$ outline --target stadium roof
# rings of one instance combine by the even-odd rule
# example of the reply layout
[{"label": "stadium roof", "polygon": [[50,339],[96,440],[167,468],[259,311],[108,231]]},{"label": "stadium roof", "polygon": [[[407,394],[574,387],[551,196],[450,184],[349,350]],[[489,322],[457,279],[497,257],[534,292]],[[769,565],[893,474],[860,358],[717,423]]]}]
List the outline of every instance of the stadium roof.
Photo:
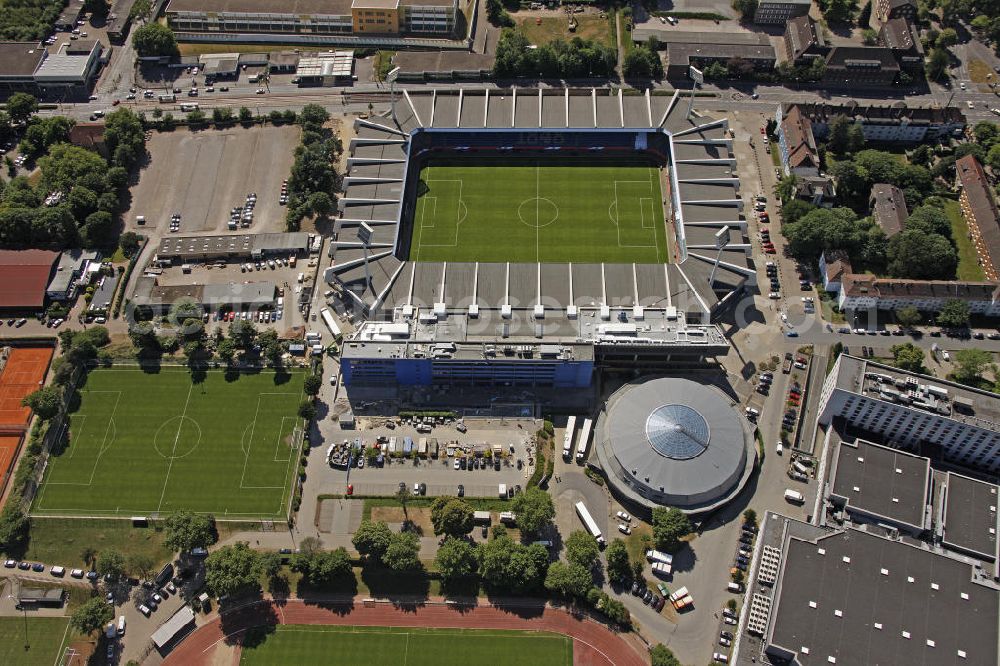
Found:
[{"label": "stadium roof", "polygon": [[997,664],[998,652],[998,589],[977,581],[971,564],[905,542],[890,540],[860,530],[848,529],[812,541],[788,534],[784,537],[778,577],[770,606],[766,649],[769,654],[804,666],[838,664]]},{"label": "stadium roof", "polygon": [[742,415],[736,411],[731,400],[715,387],[677,378],[659,378],[625,386],[612,396],[599,420],[595,436],[595,445],[601,465],[620,491],[644,503],[667,504],[686,510],[705,510],[731,498],[745,482],[753,460],[753,441]]},{"label": "stadium roof", "polygon": [[962,551],[992,562],[998,562],[998,542],[997,538],[998,522],[998,486],[948,471],[943,527],[944,531],[943,544],[947,547]]},{"label": "stadium roof", "polygon": [[40,308],[44,303],[46,288],[55,263],[61,254],[46,250],[0,250],[0,308],[15,309]]},{"label": "stadium roof", "polygon": [[930,459],[864,441],[840,443],[831,477],[831,495],[844,505],[848,512],[879,521],[885,521],[909,528],[915,532],[923,531],[930,474]]}]

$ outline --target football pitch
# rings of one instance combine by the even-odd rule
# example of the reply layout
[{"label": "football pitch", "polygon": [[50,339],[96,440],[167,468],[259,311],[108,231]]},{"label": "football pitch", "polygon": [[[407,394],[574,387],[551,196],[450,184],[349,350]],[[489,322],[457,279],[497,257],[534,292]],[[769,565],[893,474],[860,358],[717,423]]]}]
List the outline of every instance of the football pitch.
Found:
[{"label": "football pitch", "polygon": [[555,634],[517,631],[331,626],[277,625],[273,632],[252,647],[244,644],[240,663],[245,666],[263,666],[300,663],[376,664],[391,666],[571,666],[573,662],[572,638]]},{"label": "football pitch", "polygon": [[[64,663],[62,659],[68,635],[68,617],[29,617],[26,623],[19,615],[12,617],[0,617],[0,664],[28,666],[51,666]],[[26,626],[29,649],[25,650],[25,630]]]},{"label": "football pitch", "polygon": [[302,395],[303,372],[231,373],[208,371],[197,382],[186,368],[165,368],[153,374],[132,368],[93,369],[79,388],[79,408],[70,413],[64,447],[58,448],[51,458],[31,512],[35,515],[149,515],[184,510],[213,513],[219,518],[283,518],[301,444],[301,421],[296,414]]},{"label": "football pitch", "polygon": [[669,257],[659,168],[648,166],[623,166],[555,165],[542,163],[530,165],[428,165],[421,170],[413,216],[410,259],[416,261],[583,263],[666,263]]}]

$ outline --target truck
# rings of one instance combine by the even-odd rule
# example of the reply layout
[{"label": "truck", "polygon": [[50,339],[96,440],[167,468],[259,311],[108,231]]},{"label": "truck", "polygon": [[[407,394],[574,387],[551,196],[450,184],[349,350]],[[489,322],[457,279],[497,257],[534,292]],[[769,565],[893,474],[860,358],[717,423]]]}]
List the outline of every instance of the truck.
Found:
[{"label": "truck", "polygon": [[593,423],[591,419],[588,418],[584,420],[581,430],[580,436],[577,444],[576,459],[578,463],[582,462],[586,454],[589,439]]},{"label": "truck", "polygon": [[665,563],[657,561],[651,565],[651,569],[653,573],[658,575],[662,577],[668,577],[672,575],[672,568],[670,564]]},{"label": "truck", "polygon": [[652,563],[658,562],[670,565],[672,564],[672,555],[651,549],[645,551],[646,560]]},{"label": "truck", "polygon": [[593,518],[591,516],[583,501],[575,503],[575,508],[578,515],[588,531],[597,541],[600,546],[604,546],[606,542],[601,532]]},{"label": "truck", "polygon": [[790,373],[792,366],[793,361],[793,357],[790,352],[786,352],[784,359],[782,370],[783,373],[786,374]]},{"label": "truck", "polygon": [[800,492],[790,489],[786,489],[784,493],[784,498],[787,502],[795,504],[800,504],[804,503],[804,496]]},{"label": "truck", "polygon": [[563,458],[568,461],[571,458],[573,445],[573,437],[575,433],[576,417],[577,416],[573,415],[568,418],[564,437],[563,452]]},{"label": "truck", "polygon": [[498,489],[498,496],[502,499],[507,499],[507,488],[506,484],[500,483]]},{"label": "truck", "polygon": [[332,334],[334,341],[339,341],[342,337],[342,332],[328,308],[322,308],[320,311],[320,315]]},{"label": "truck", "polygon": [[500,522],[506,525],[512,526],[516,524],[516,517],[514,512],[508,511],[503,511],[499,513],[499,518]]}]

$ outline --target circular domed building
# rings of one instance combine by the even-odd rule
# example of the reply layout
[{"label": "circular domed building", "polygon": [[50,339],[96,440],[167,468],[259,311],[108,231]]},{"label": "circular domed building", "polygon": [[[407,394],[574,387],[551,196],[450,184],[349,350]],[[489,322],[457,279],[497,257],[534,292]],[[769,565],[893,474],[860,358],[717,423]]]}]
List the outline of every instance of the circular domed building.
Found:
[{"label": "circular domed building", "polygon": [[729,501],[740,492],[753,470],[756,453],[752,431],[745,418],[736,409],[732,400],[716,387],[680,378],[656,378],[625,385],[611,396],[597,422],[594,443],[597,460],[616,491],[632,501],[652,508],[658,505],[673,506],[690,513],[710,511]]}]

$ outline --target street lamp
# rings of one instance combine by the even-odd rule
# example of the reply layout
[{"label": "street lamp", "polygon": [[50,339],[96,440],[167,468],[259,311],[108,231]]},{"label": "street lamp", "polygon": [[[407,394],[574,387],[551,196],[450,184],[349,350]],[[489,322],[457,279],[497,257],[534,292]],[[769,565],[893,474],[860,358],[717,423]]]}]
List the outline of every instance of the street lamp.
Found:
[{"label": "street lamp", "polygon": [[22,605],[18,603],[16,597],[13,595],[8,595],[8,599],[15,602],[15,608],[19,605],[23,613],[24,621],[24,629],[25,633],[24,640],[24,650],[29,652],[30,646],[28,636],[28,630],[26,608]]}]

